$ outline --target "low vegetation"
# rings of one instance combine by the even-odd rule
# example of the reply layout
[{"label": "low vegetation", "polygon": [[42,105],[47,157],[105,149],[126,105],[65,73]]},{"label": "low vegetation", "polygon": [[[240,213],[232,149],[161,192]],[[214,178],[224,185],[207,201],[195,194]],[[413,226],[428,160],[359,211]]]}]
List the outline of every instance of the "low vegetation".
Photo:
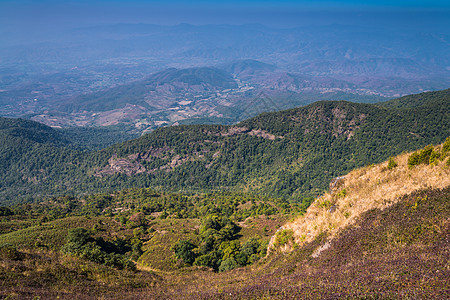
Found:
[{"label": "low vegetation", "polygon": [[[35,204],[22,204],[2,209],[0,244],[0,296],[9,299],[34,298],[68,298],[89,299],[95,297],[110,299],[162,299],[193,298],[199,299],[260,298],[284,299],[288,295],[293,298],[383,298],[412,297],[420,299],[444,297],[448,290],[448,246],[445,241],[449,230],[449,191],[448,140],[441,146],[433,146],[433,151],[441,153],[436,163],[408,166],[408,160],[413,154],[406,153],[392,158],[398,166],[388,169],[389,162],[358,169],[337,180],[330,192],[317,199],[300,219],[286,224],[276,233],[278,228],[294,215],[302,214],[311,200],[306,198],[304,205],[294,205],[286,201],[233,193],[193,194],[178,194],[162,193],[149,189],[133,189],[111,194],[101,194],[77,198],[66,196]],[[266,257],[267,244],[272,236],[271,253]],[[312,228],[309,232],[298,228]],[[181,206],[172,211],[176,203]]]},{"label": "low vegetation", "polygon": [[[272,233],[290,216],[304,212],[312,199],[307,198],[302,204],[264,197],[226,192],[217,192],[209,194],[185,194],[161,193],[151,189],[130,189],[111,194],[100,194],[77,198],[69,196],[53,198],[41,203],[16,205],[2,208],[0,243],[26,249],[37,249],[54,251],[118,269],[134,270],[136,266],[166,271],[171,271],[193,265],[209,267],[217,271],[223,271],[250,264],[265,256],[268,241]],[[186,251],[190,245],[194,245],[190,252]]]},{"label": "low vegetation", "polygon": [[[450,151],[445,150],[450,143],[450,136],[442,145],[434,146],[430,145],[413,153],[405,153],[395,157],[391,157],[389,161],[378,165],[370,165],[353,171],[342,178],[338,189],[333,189],[321,196],[310,206],[305,214],[296,220],[285,225],[285,229],[292,229],[297,243],[311,242],[315,238],[322,233],[326,233],[331,238],[343,228],[355,222],[363,212],[376,208],[385,208],[399,201],[403,195],[419,190],[429,188],[444,188],[450,185],[450,169],[448,165]],[[397,163],[394,168],[392,162]]]},{"label": "low vegetation", "polygon": [[[41,248],[20,248],[10,245],[0,246],[0,297],[14,299],[32,298],[89,299],[95,298],[114,299],[231,299],[263,299],[368,298],[387,298],[444,299],[448,291],[448,245],[446,241],[449,231],[450,191],[448,187],[444,189],[424,189],[401,197],[396,203],[385,208],[374,208],[362,213],[354,223],[346,227],[329,243],[326,232],[286,254],[274,253],[245,268],[239,267],[225,272],[225,268],[234,264],[224,263],[221,273],[208,268],[195,266],[169,272],[156,271],[139,265],[136,271],[122,270],[73,256]],[[184,243],[187,250],[192,249],[192,245]],[[322,249],[319,255],[315,255],[318,249]]]}]

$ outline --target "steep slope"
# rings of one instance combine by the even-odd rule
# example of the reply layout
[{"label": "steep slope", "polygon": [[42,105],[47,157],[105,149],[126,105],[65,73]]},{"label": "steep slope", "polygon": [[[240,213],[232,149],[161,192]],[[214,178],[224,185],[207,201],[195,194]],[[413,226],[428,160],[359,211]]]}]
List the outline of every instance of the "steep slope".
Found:
[{"label": "steep slope", "polygon": [[406,96],[384,102],[379,104],[385,107],[392,108],[410,108],[419,107],[425,105],[433,105],[433,101],[440,101],[440,99],[450,99],[450,89],[446,89],[446,90],[434,92],[429,92]]},{"label": "steep slope", "polygon": [[[430,143],[441,143],[449,134],[449,103],[445,102],[430,108],[404,112],[384,109],[375,106],[345,102],[319,102],[306,107],[277,113],[265,114],[232,127],[214,126],[204,126],[164,128],[142,138],[107,150],[101,154],[109,154],[106,158],[110,160],[109,166],[99,171],[98,175],[112,173],[133,174],[139,172],[148,173],[155,184],[204,189],[214,187],[239,187],[249,191],[272,193],[279,196],[290,197],[298,197],[303,193],[319,193],[330,179],[357,167],[373,161],[378,162],[394,154]],[[119,160],[124,167],[117,168]]]},{"label": "steep slope", "polygon": [[21,119],[5,118],[0,117],[0,134],[2,137],[1,141],[6,141],[7,137],[15,137],[21,140],[27,140],[31,142],[43,143],[47,143],[57,145],[63,145],[67,143],[62,134],[48,126],[35,122]]},{"label": "steep slope", "polygon": [[[336,179],[331,182],[329,191],[314,201],[308,209],[305,215],[298,219],[283,226],[283,230],[293,230],[293,237],[296,243],[312,242],[318,235],[326,233],[328,237],[332,238],[344,228],[356,222],[365,212],[376,209],[383,210],[403,200],[403,196],[419,190],[448,188],[450,184],[450,136],[444,144],[434,148],[430,146],[414,153],[405,153],[381,164],[369,166],[355,170],[344,176]],[[411,210],[415,210],[419,204],[427,201],[426,195],[423,199],[419,197],[412,202]],[[424,157],[423,162],[413,158],[415,157]],[[315,253],[319,256],[320,249]],[[287,249],[291,245],[286,244]]]},{"label": "steep slope", "polygon": [[[29,152],[35,145],[45,145],[49,147],[56,148],[64,146],[69,143],[65,138],[62,133],[42,124],[36,122],[20,119],[0,118],[0,176],[10,171],[10,167]],[[0,186],[1,188],[5,183],[3,180]]]}]

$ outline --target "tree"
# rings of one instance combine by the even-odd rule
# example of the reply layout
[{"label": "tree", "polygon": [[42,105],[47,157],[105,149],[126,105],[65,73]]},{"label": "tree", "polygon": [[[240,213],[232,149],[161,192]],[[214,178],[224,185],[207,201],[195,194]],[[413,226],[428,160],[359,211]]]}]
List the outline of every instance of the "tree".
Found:
[{"label": "tree", "polygon": [[191,265],[193,264],[196,258],[196,255],[192,250],[196,248],[196,246],[192,243],[190,241],[182,240],[177,243],[173,248],[174,251],[177,258],[182,259],[186,264]]},{"label": "tree", "polygon": [[219,272],[223,272],[234,269],[234,268],[239,267],[239,265],[233,257],[230,257],[222,261],[219,267]]}]

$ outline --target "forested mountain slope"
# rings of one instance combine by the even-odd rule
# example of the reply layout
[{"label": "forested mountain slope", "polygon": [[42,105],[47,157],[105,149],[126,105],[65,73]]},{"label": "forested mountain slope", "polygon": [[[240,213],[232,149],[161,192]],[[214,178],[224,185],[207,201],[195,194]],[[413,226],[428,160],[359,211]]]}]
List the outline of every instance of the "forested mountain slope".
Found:
[{"label": "forested mountain slope", "polygon": [[[341,101],[322,101],[303,107],[275,113],[266,113],[233,126],[205,125],[182,126],[161,128],[138,139],[115,145],[100,151],[85,153],[64,149],[51,144],[34,141],[5,166],[1,170],[1,195],[5,201],[15,201],[26,195],[34,198],[51,194],[72,193],[76,194],[115,190],[130,187],[158,187],[175,190],[185,189],[193,191],[217,189],[235,189],[287,198],[300,199],[308,195],[317,195],[325,189],[331,178],[344,174],[350,170],[373,162],[377,163],[403,151],[415,149],[430,144],[440,144],[450,133],[450,102],[446,91],[434,93],[434,99],[421,106],[397,109],[368,104],[360,104]],[[15,137],[5,132],[2,153],[9,153],[16,150],[8,148]]]},{"label": "forested mountain slope", "polygon": [[387,101],[379,104],[385,107],[394,108],[403,108],[405,109],[417,107],[425,105],[434,105],[434,102],[444,101],[450,99],[450,89],[440,91],[428,92],[406,96]]}]

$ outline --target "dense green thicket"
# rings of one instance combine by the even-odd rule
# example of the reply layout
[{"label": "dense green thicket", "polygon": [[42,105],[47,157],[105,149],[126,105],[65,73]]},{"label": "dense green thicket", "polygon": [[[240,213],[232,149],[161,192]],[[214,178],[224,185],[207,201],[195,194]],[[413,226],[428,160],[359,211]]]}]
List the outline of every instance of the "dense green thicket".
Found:
[{"label": "dense green thicket", "polygon": [[[431,145],[426,146],[425,148],[414,152],[408,157],[408,167],[412,168],[417,165],[424,164],[436,164],[440,160],[444,160],[450,153],[450,135],[442,145],[442,149],[436,148]],[[449,162],[447,160],[447,165]]]},{"label": "dense green thicket", "polygon": [[107,242],[102,238],[93,239],[90,234],[89,231],[84,228],[76,228],[68,230],[67,240],[66,244],[62,247],[62,251],[67,254],[77,256],[91,261],[120,269],[136,270],[136,266],[130,261],[128,257],[123,254],[131,250],[122,240],[116,240],[115,243]]},{"label": "dense green thicket", "polygon": [[114,125],[116,126],[94,127],[70,127],[61,129],[57,129],[69,143],[67,147],[78,150],[87,150],[89,151],[102,149],[117,143],[119,143],[136,138],[139,136],[136,132],[135,128],[124,125]]},{"label": "dense green thicket", "polygon": [[242,245],[237,239],[237,234],[241,228],[226,217],[220,217],[216,215],[212,215],[203,219],[199,233],[200,237],[200,243],[196,245],[190,241],[182,240],[173,246],[173,250],[176,256],[188,265],[206,266],[212,268],[216,271],[222,272],[253,263],[266,255],[267,241],[263,241],[257,237],[251,238]]},{"label": "dense green thicket", "polygon": [[[450,102],[447,91],[435,92],[422,103],[411,108],[388,108],[375,105],[325,101],[298,108],[276,113],[266,113],[233,126],[205,125],[179,126],[159,129],[138,139],[89,153],[70,150],[59,145],[60,141],[47,138],[34,139],[25,134],[13,134],[10,129],[0,131],[0,190],[1,204],[43,198],[49,195],[68,194],[79,195],[113,191],[133,187],[156,187],[174,191],[186,190],[196,192],[203,192],[217,189],[238,190],[297,200],[322,193],[332,178],[344,174],[350,170],[371,163],[378,163],[404,151],[409,151],[431,144],[442,143],[450,133]],[[109,167],[118,158],[122,159],[118,167]]]},{"label": "dense green thicket", "polygon": [[378,104],[385,107],[394,108],[405,109],[419,107],[425,104],[429,105],[434,102],[438,102],[441,100],[448,100],[450,97],[450,89],[439,91],[434,91],[417,94],[411,95],[406,96],[384,102]]}]

